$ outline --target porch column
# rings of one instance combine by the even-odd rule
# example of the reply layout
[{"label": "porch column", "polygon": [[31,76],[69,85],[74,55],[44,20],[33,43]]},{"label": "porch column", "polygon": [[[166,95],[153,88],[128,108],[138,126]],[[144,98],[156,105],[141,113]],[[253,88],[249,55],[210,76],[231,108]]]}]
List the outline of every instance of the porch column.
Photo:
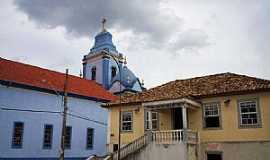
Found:
[{"label": "porch column", "polygon": [[187,110],[186,105],[182,105],[182,111],[183,125],[183,129],[187,129]]},{"label": "porch column", "polygon": [[[150,111],[146,113],[149,114],[148,116],[149,128],[152,132],[152,110],[148,110]],[[147,121],[146,122],[147,124]]]}]

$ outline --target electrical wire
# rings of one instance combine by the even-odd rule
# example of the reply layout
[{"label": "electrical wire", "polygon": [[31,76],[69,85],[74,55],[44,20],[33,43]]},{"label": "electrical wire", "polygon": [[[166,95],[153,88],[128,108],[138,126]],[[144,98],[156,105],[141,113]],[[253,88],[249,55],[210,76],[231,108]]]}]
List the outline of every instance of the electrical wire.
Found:
[{"label": "electrical wire", "polygon": [[[63,113],[59,111],[53,111],[39,110],[23,109],[12,108],[8,108],[0,107],[1,110],[6,111],[11,111],[24,112],[39,113],[43,113],[56,114],[60,114],[62,115]],[[66,114],[71,115],[69,116],[73,117],[85,120],[99,124],[105,126],[107,126],[107,123],[102,122],[97,120],[92,119],[88,117],[83,116],[75,114],[74,114],[71,112]]]}]

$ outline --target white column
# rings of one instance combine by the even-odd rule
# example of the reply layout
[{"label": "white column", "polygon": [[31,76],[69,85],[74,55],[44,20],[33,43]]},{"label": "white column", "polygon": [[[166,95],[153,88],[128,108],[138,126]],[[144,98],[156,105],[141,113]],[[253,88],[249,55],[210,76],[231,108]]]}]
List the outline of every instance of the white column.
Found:
[{"label": "white column", "polygon": [[182,113],[183,125],[183,129],[187,129],[187,110],[186,105],[182,105]]},{"label": "white column", "polygon": [[149,128],[152,132],[152,110],[148,110],[148,111],[149,116],[148,114],[149,121]]}]

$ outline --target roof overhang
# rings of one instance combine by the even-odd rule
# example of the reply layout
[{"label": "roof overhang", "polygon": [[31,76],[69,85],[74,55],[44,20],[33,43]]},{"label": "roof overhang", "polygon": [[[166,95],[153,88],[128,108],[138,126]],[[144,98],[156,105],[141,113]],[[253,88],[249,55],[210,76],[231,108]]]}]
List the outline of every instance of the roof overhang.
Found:
[{"label": "roof overhang", "polygon": [[185,107],[193,109],[200,108],[201,106],[201,104],[193,100],[186,98],[180,98],[182,99],[165,100],[149,102],[143,102],[142,105],[143,106],[146,108],[151,109],[164,109],[173,108],[177,108],[185,106]]}]

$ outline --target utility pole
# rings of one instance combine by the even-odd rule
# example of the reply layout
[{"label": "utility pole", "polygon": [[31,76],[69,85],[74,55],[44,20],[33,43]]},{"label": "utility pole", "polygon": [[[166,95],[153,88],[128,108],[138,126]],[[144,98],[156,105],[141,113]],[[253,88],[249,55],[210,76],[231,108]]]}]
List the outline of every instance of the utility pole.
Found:
[{"label": "utility pole", "polygon": [[121,114],[121,104],[122,106],[121,102],[122,104],[121,99],[122,101],[121,97],[122,91],[120,90],[122,90],[121,86],[122,80],[121,74],[122,70],[119,69],[120,83],[119,90],[120,88],[119,103],[120,103],[119,110],[119,117],[118,121],[119,125],[118,132],[118,153],[117,160],[121,160],[121,129],[122,131],[121,126],[122,128],[121,124],[122,126],[121,121],[122,123],[121,117],[122,119]]},{"label": "utility pole", "polygon": [[59,160],[64,160],[64,155],[65,145],[65,141],[66,131],[65,133],[66,127],[66,117],[68,108],[67,107],[67,95],[68,79],[68,69],[66,69],[65,79],[64,84],[64,109],[63,113],[62,128],[61,142],[61,146]]}]

